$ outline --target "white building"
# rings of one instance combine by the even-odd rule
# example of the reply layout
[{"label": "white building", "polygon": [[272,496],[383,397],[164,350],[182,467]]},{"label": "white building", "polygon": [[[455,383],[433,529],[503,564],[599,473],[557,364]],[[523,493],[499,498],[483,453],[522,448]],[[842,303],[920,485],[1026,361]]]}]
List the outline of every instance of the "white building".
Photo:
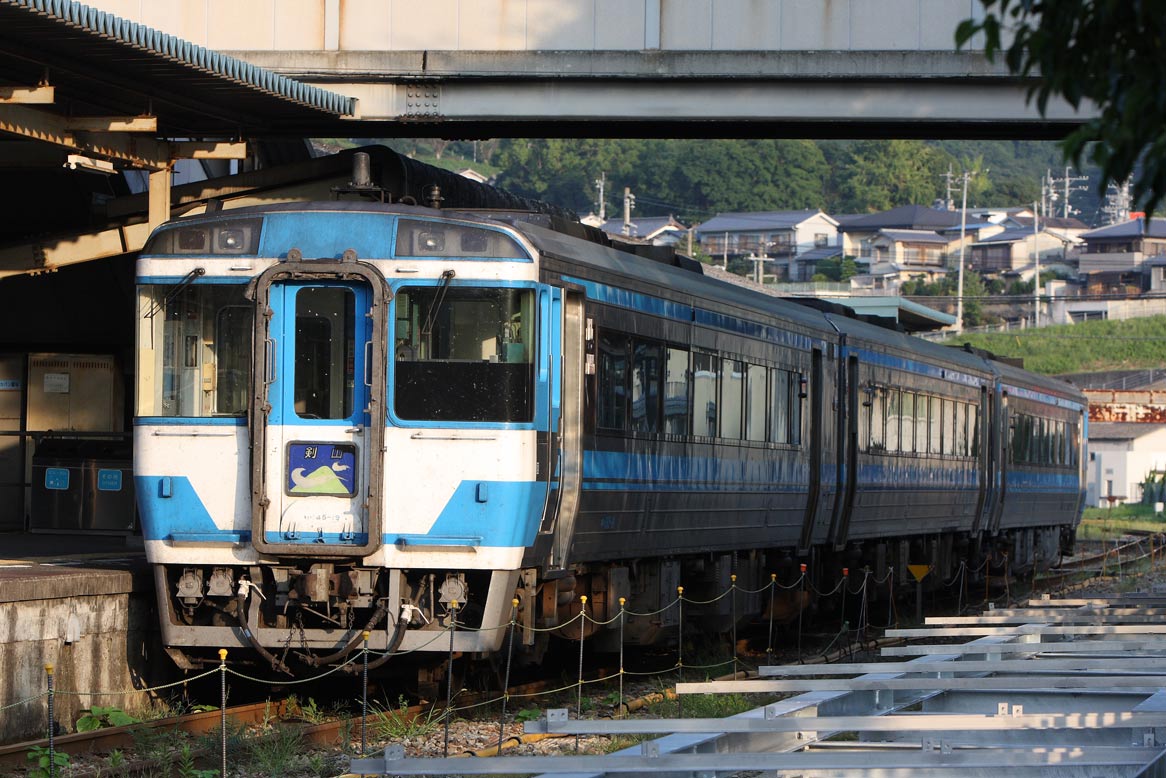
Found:
[{"label": "white building", "polygon": [[1110,505],[1109,497],[1115,498],[1114,503],[1137,503],[1141,501],[1143,482],[1148,474],[1166,472],[1166,424],[1122,422],[1090,422],[1088,431],[1087,505],[1105,507]]}]

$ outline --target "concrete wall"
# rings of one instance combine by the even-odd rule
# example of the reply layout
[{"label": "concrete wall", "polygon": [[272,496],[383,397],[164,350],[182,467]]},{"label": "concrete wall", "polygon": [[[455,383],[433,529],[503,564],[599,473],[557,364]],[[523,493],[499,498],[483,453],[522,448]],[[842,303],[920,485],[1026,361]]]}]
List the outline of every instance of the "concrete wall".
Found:
[{"label": "concrete wall", "polygon": [[980,0],[430,0],[420,3],[410,0],[90,0],[90,5],[216,50],[463,51],[609,50],[720,51],[952,51],[955,26],[963,19],[983,15]]},{"label": "concrete wall", "polygon": [[[45,664],[54,665],[55,687],[60,692],[87,692],[82,694],[58,694],[55,699],[55,718],[63,732],[72,732],[80,711],[94,704],[130,710],[146,701],[148,695],[136,690],[170,678],[176,670],[157,644],[153,586],[143,566],[139,571],[39,566],[24,568],[12,565],[0,569],[0,708],[34,696],[33,701],[0,711],[0,743],[46,738],[48,721],[47,698],[41,695],[46,691]],[[93,696],[90,692],[127,691],[131,694],[115,696]]]}]

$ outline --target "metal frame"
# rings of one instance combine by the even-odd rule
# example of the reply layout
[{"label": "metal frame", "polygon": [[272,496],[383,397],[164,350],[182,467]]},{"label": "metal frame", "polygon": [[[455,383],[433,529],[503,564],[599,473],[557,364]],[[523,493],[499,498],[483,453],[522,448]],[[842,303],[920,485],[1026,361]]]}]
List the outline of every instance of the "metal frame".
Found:
[{"label": "metal frame", "polygon": [[[382,758],[353,760],[350,771],[357,774],[433,775],[524,774],[614,776],[650,774],[704,778],[744,771],[805,776],[906,776],[929,775],[996,776],[1005,768],[1011,776],[1166,776],[1166,643],[1157,624],[1135,624],[1137,597],[1080,601],[1042,600],[1012,616],[991,610],[984,616],[929,620],[926,629],[893,631],[903,637],[958,638],[990,626],[992,633],[966,643],[883,650],[883,655],[922,654],[911,661],[765,667],[757,680],[677,684],[678,693],[749,692],[807,690],[801,695],[724,719],[571,720],[566,709],[548,710],[540,720],[526,723],[526,732],[573,735],[666,734],[615,754],[465,759],[405,758],[402,746],[391,745]],[[1079,619],[1089,626],[1069,632],[1047,626]],[[1080,659],[1066,649],[1090,649],[1116,653]],[[1142,638],[1122,641],[1100,639],[1114,634],[1115,629]],[[1011,629],[1000,627],[1001,617],[1017,622]],[[948,631],[936,625],[949,620],[959,624]],[[1009,653],[1021,653],[1027,658],[1003,659]],[[1113,623],[1104,621],[1108,609],[1113,609]]]}]

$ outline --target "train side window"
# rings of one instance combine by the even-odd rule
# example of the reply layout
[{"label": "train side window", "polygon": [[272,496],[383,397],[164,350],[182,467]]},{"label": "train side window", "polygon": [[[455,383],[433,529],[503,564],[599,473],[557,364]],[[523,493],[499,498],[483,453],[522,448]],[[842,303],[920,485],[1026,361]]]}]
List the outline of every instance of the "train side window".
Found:
[{"label": "train side window", "polygon": [[901,437],[902,393],[898,388],[892,388],[888,390],[885,408],[886,420],[886,451],[894,453],[901,451]]},{"label": "train side window", "polygon": [[885,415],[885,389],[876,389],[870,396],[871,405],[867,416],[869,420],[868,441],[868,449],[872,451],[884,451],[886,447],[885,427],[886,423]]},{"label": "train side window", "polygon": [[752,441],[765,441],[767,425],[766,412],[767,399],[766,368],[758,365],[747,365],[746,388],[746,430],[745,439]]},{"label": "train side window", "polygon": [[692,432],[693,436],[716,437],[718,416],[717,399],[718,357],[714,354],[699,352],[692,352],[693,391],[693,403]]},{"label": "train side window", "polygon": [[944,424],[943,401],[937,397],[926,397],[929,408],[928,418],[929,440],[928,450],[930,454],[938,455],[943,453],[943,432]]},{"label": "train side window", "polygon": [[689,353],[685,350],[668,347],[664,379],[664,402],[663,406],[664,420],[663,430],[666,434],[679,435],[687,435],[689,430],[688,424],[689,406]]},{"label": "train side window", "polygon": [[790,432],[789,443],[800,446],[802,430],[802,418],[803,398],[802,394],[804,377],[799,373],[789,373],[789,380]]},{"label": "train side window", "polygon": [[723,358],[722,363],[720,415],[721,419],[720,438],[738,440],[742,438],[744,410],[743,403],[743,392],[745,380],[745,363],[729,358]]},{"label": "train side window", "polygon": [[631,419],[633,431],[651,433],[659,432],[659,388],[661,344],[638,340],[634,341],[633,360],[633,368],[631,376]]},{"label": "train side window", "polygon": [[597,428],[613,430],[624,430],[626,426],[626,407],[628,362],[626,337],[619,333],[602,332],[599,341],[599,359],[597,401]]},{"label": "train side window", "polygon": [[900,451],[907,453],[914,453],[915,447],[916,421],[915,417],[916,395],[910,392],[904,391],[901,397],[901,413],[902,421],[900,435]]},{"label": "train side window", "polygon": [[1041,462],[1044,464],[1053,464],[1054,460],[1053,454],[1054,426],[1053,420],[1041,417],[1041,439],[1042,443]]},{"label": "train side window", "polygon": [[955,402],[955,409],[956,414],[955,421],[955,449],[954,453],[959,456],[969,456],[969,443],[968,429],[971,406],[965,403]]},{"label": "train side window", "polygon": [[779,369],[773,369],[771,385],[771,414],[770,423],[771,427],[770,438],[771,442],[785,444],[790,442],[790,384],[791,372]]},{"label": "train side window", "polygon": [[956,454],[955,441],[956,417],[959,403],[951,400],[943,399],[941,403],[942,439],[942,453],[946,455],[952,455]]},{"label": "train side window", "polygon": [[978,458],[980,454],[980,442],[979,405],[970,405],[968,408],[968,426],[970,433],[970,455],[975,458]]}]

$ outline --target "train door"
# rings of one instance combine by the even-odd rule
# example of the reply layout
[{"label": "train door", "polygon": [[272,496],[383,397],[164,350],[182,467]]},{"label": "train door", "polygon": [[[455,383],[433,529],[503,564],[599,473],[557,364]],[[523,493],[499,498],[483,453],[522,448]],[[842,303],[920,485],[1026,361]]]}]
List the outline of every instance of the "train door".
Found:
[{"label": "train door", "polygon": [[559,428],[559,455],[556,475],[558,500],[550,558],[550,567],[556,570],[565,569],[569,563],[569,551],[578,512],[582,480],[582,454],[585,341],[594,338],[591,322],[585,319],[583,294],[566,290],[561,319],[562,323],[562,354],[561,405],[558,424],[552,423],[552,429]]},{"label": "train door", "polygon": [[815,531],[820,520],[821,484],[822,475],[824,390],[823,381],[823,351],[819,348],[813,348],[809,389],[810,395],[809,466],[809,477],[807,497],[799,546],[799,552],[808,552],[814,541]]},{"label": "train door", "polygon": [[[371,553],[380,543],[380,510],[383,469],[385,361],[384,342],[385,286],[378,273],[369,266],[347,263],[312,263],[307,272],[289,272],[284,265],[272,269],[259,278],[254,292],[260,315],[254,348],[256,377],[251,413],[252,448],[253,544],[261,551],[280,553],[303,552],[307,546],[329,554],[355,555]],[[339,266],[329,273],[321,264]]]},{"label": "train door", "polygon": [[973,447],[977,465],[978,477],[977,481],[978,493],[975,518],[972,529],[973,534],[988,526],[997,500],[997,485],[994,474],[998,471],[996,453],[990,442],[992,437],[989,432],[996,410],[995,398],[987,386],[982,386],[973,435]]}]

